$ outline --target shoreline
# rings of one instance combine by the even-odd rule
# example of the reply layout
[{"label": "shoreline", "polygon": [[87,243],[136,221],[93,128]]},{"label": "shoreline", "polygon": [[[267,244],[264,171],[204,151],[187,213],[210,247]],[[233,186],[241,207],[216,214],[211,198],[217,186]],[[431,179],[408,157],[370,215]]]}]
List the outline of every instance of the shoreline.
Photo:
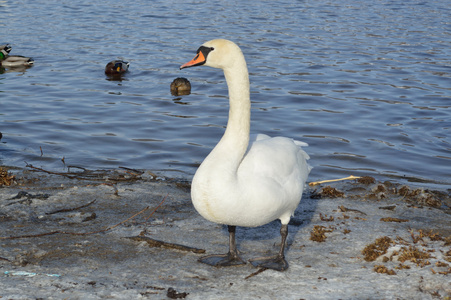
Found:
[{"label": "shoreline", "polygon": [[[23,169],[13,171],[17,183],[0,187],[0,278],[0,296],[6,299],[28,299],[33,298],[56,299],[214,299],[428,299],[451,299],[451,285],[448,279],[451,272],[451,254],[449,250],[451,241],[450,194],[445,191],[428,191],[388,182],[360,183],[353,181],[329,183],[308,188],[289,226],[287,257],[290,267],[286,272],[256,269],[249,264],[241,267],[216,268],[196,262],[203,250],[207,255],[227,251],[227,231],[225,227],[204,220],[192,207],[189,192],[189,182],[156,176],[150,172],[139,174],[127,169],[108,171],[82,171],[74,178]],[[244,259],[276,253],[280,241],[278,220],[257,228],[237,228],[237,242]],[[172,244],[182,245],[184,249],[172,248]],[[151,245],[156,239],[158,246]]]}]

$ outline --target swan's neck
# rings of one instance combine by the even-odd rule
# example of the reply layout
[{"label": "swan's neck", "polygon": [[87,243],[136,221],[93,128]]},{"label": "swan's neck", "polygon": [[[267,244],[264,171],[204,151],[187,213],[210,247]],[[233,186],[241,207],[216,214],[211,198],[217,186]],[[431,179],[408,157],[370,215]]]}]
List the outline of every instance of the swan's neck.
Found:
[{"label": "swan's neck", "polygon": [[213,150],[207,159],[212,159],[217,167],[220,161],[222,165],[220,169],[229,171],[228,174],[235,174],[247,149],[249,141],[250,125],[250,101],[249,80],[247,68],[244,57],[236,60],[232,67],[224,69],[225,78],[227,82],[229,95],[229,116],[226,130],[221,140]]}]

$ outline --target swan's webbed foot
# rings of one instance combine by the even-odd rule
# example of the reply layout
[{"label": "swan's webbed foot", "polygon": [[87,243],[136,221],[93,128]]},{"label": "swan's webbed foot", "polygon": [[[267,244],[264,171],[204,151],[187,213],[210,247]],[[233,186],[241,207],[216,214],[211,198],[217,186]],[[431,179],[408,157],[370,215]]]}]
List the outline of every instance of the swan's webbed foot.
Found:
[{"label": "swan's webbed foot", "polygon": [[215,254],[201,257],[198,261],[206,264],[218,267],[235,266],[246,264],[246,262],[239,256],[238,251],[236,245],[235,236],[236,226],[228,225],[229,237],[229,252],[226,254]]},{"label": "swan's webbed foot", "polygon": [[287,261],[285,259],[285,247],[286,241],[288,234],[288,224],[282,224],[280,231],[282,239],[280,249],[278,254],[274,256],[268,257],[262,257],[249,260],[253,266],[262,268],[266,268],[275,270],[279,271],[283,271],[287,270],[289,266]]},{"label": "swan's webbed foot", "polygon": [[262,257],[249,260],[252,265],[256,267],[271,269],[279,271],[283,271],[287,270],[289,266],[288,263],[283,256],[277,255],[276,256],[268,257]]},{"label": "swan's webbed foot", "polygon": [[236,254],[233,254],[229,252],[230,253],[224,254],[215,254],[202,257],[197,261],[210,265],[218,267],[236,266],[246,264],[246,263],[241,257]]}]

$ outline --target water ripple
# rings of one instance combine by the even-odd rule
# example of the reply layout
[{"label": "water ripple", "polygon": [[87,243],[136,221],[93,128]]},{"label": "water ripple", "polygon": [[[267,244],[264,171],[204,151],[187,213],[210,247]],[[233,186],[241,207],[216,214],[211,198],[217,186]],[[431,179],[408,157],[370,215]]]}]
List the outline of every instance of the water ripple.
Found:
[{"label": "water ripple", "polygon": [[[67,164],[98,168],[123,166],[156,170],[177,170],[189,177],[219,139],[227,122],[227,88],[222,74],[216,70],[202,68],[179,71],[178,67],[191,58],[201,43],[212,38],[223,37],[236,41],[245,53],[250,73],[252,105],[252,132],[288,136],[308,142],[313,166],[311,180],[330,178],[348,174],[381,176],[423,182],[451,184],[449,168],[450,151],[451,41],[449,17],[451,10],[445,1],[389,1],[375,2],[348,0],[338,3],[327,1],[280,1],[240,2],[200,1],[189,3],[182,1],[158,2],[124,0],[115,4],[89,1],[24,1],[20,6],[8,1],[2,1],[2,38],[13,46],[13,54],[32,56],[36,65],[27,70],[0,73],[0,130],[3,135],[0,145],[0,164],[24,166],[24,161],[50,169],[63,169],[62,156]],[[130,72],[120,81],[109,81],[102,72],[105,64],[114,58],[130,61]],[[192,85],[192,95],[174,98],[170,93],[169,85],[175,77],[188,77]]]}]

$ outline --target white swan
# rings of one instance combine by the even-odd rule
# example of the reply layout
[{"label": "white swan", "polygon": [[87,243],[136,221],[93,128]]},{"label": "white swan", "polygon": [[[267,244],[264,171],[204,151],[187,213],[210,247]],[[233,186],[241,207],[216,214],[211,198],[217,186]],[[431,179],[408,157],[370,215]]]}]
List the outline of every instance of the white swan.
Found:
[{"label": "white swan", "polygon": [[251,263],[256,266],[282,271],[289,268],[284,256],[284,252],[288,230],[288,223],[300,201],[310,168],[306,161],[310,157],[299,146],[307,144],[284,137],[270,137],[260,134],[250,141],[250,93],[248,73],[244,55],[235,43],[221,38],[204,43],[199,49],[195,58],[180,67],[181,69],[200,65],[223,69],[228,86],[230,107],[227,127],[221,140],[205,159],[196,172],[192,182],[191,191],[192,202],[196,210],[206,219],[216,223],[229,225],[229,253],[222,255],[209,255],[198,260],[214,266],[228,266],[246,263],[239,257],[235,241],[235,226],[256,227],[280,218],[282,240],[280,250],[276,256],[253,259]]}]

